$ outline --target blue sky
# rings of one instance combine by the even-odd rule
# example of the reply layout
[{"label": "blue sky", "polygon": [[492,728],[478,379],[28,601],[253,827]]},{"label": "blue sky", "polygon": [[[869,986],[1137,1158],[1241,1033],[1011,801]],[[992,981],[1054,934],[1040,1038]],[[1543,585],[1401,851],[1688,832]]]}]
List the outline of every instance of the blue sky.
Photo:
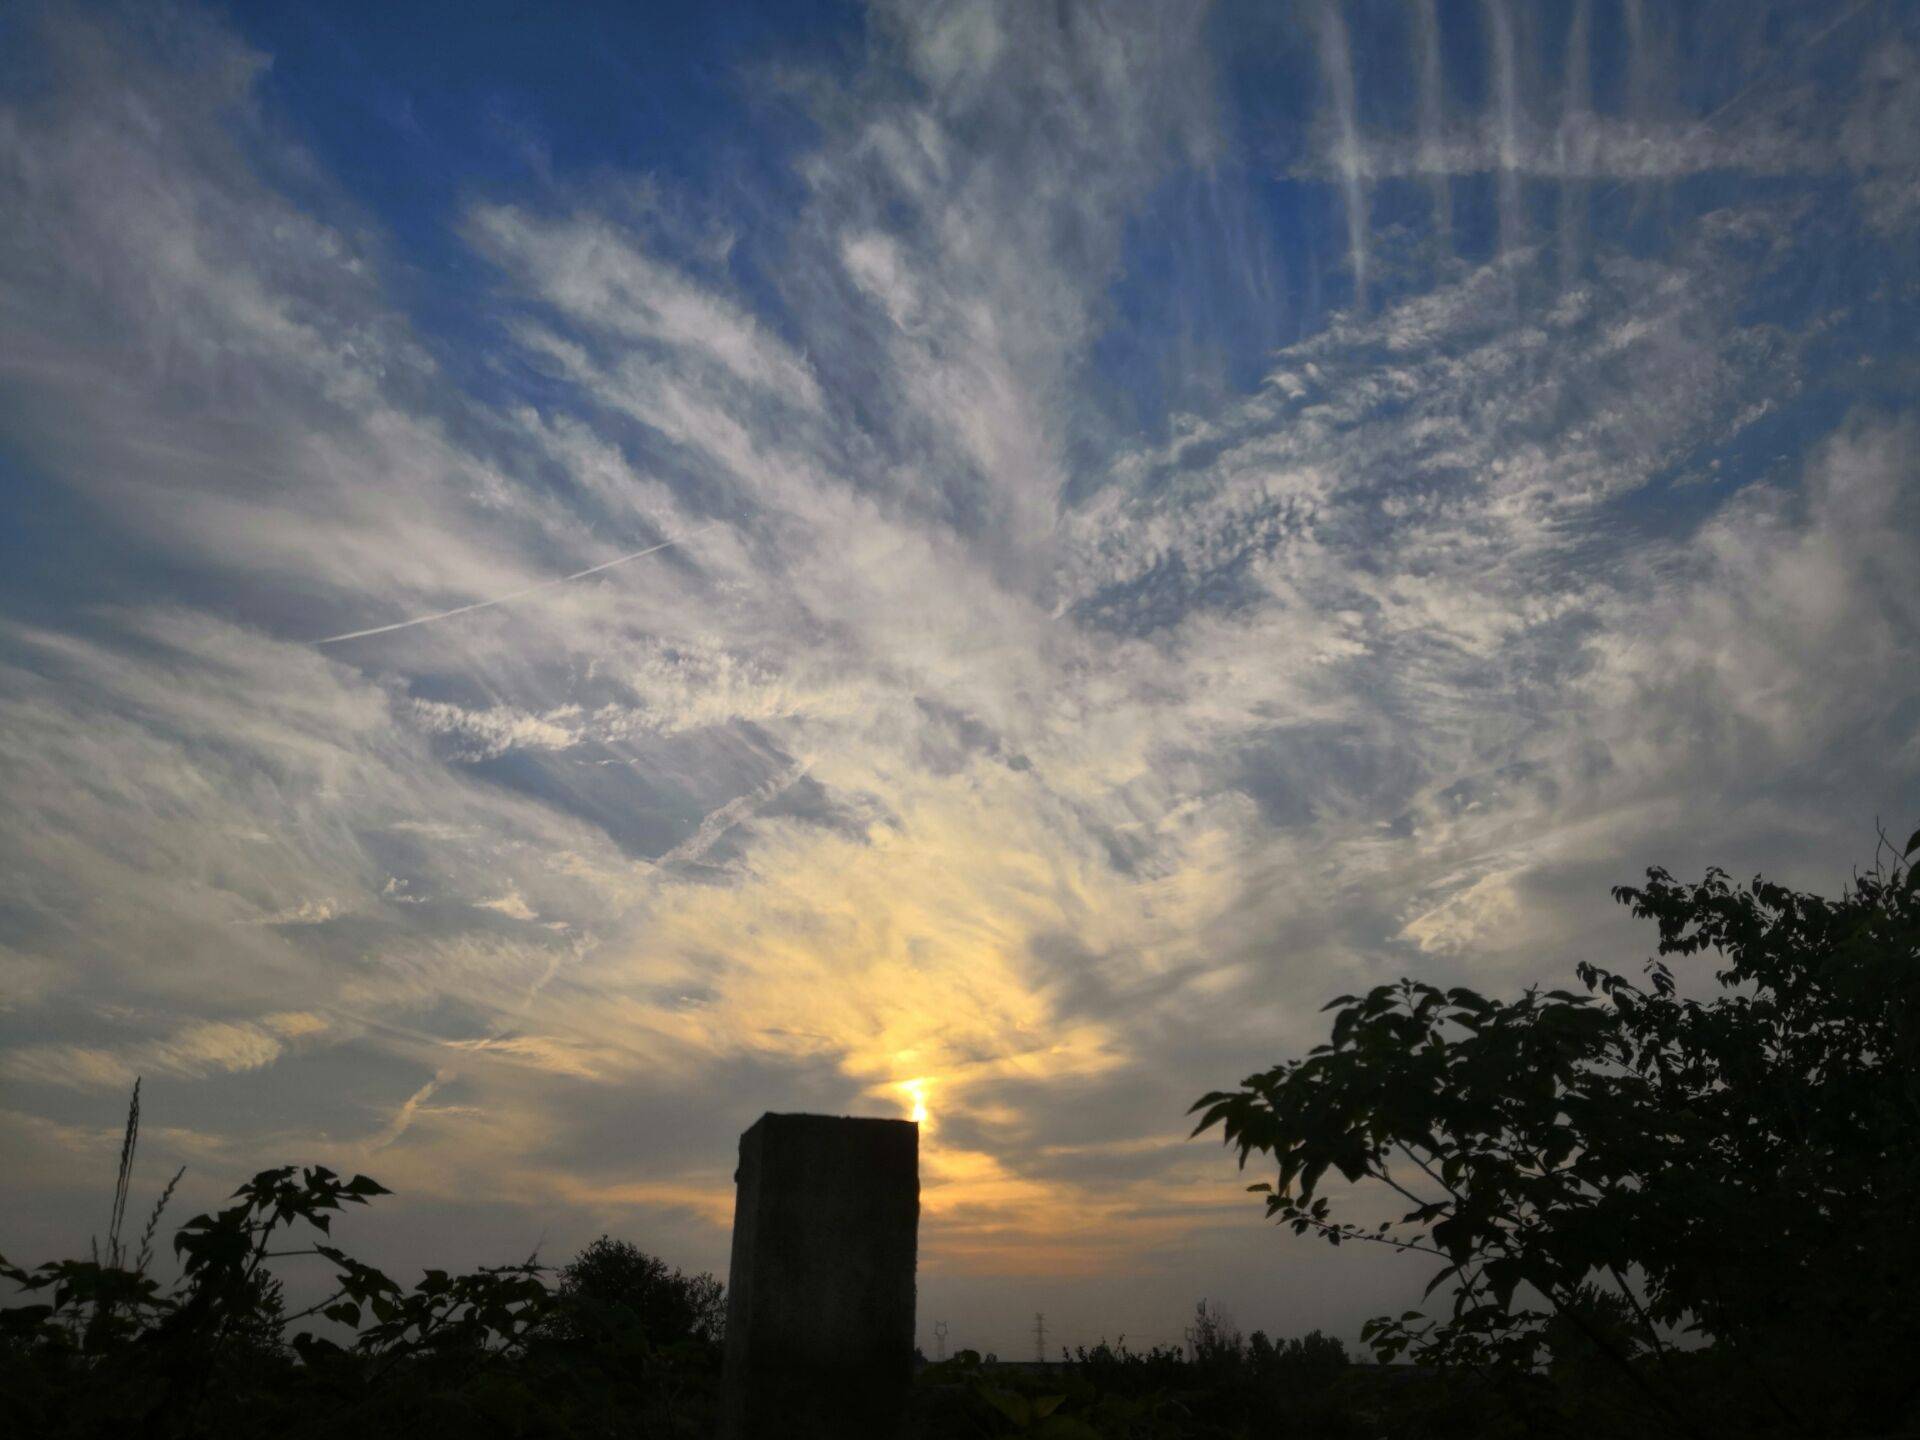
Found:
[{"label": "blue sky", "polygon": [[1425,1275],[1267,1230],[1221,1151],[1182,1139],[1191,1098],[1315,1042],[1327,997],[1402,973],[1505,990],[1648,948],[1606,895],[1646,865],[1731,867],[1831,889],[1920,809],[1920,502],[1914,486],[1920,34],[1911,6],[1611,0],[1056,6],[953,2],[685,7],[24,5],[0,26],[0,1160],[10,1176],[10,1256],[72,1247],[108,1186],[118,1104],[146,1076],[151,1176],[186,1162],[195,1200],[266,1164],[304,1158],[371,1172],[401,1193],[354,1238],[392,1261],[465,1265],[622,1233],[683,1263],[723,1268],[734,1136],[767,1108],[927,1114],[921,1313],[963,1343],[1016,1352],[1035,1308],[1063,1341],[1173,1338],[1201,1294],[1268,1330],[1344,1332],[1415,1297]]}]

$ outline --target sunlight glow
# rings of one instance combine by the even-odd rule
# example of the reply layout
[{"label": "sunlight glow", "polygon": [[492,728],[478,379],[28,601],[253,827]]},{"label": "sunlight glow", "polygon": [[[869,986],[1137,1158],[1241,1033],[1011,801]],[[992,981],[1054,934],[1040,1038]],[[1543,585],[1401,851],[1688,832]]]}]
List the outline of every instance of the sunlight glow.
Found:
[{"label": "sunlight glow", "polygon": [[926,1095],[926,1090],[929,1082],[924,1078],[916,1078],[899,1083],[897,1087],[906,1093],[912,1102],[910,1116],[911,1120],[925,1128],[929,1128],[929,1113]]}]

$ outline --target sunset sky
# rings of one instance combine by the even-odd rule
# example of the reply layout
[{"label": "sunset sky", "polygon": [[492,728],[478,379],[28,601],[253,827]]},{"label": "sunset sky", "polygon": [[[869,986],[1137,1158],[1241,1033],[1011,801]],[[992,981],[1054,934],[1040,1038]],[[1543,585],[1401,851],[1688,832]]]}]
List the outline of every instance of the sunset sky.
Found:
[{"label": "sunset sky", "polygon": [[1175,1341],[1201,1295],[1270,1332],[1335,1331],[1417,1301],[1428,1267],[1276,1232],[1215,1140],[1186,1140],[1192,1100],[1318,1042],[1332,996],[1405,974],[1509,992],[1592,959],[1635,968],[1651,941],[1606,895],[1653,863],[1836,889],[1920,808],[1920,7],[1898,1],[1434,0],[665,4],[25,3],[0,9],[0,1252],[23,1263],[76,1252],[105,1225],[127,1088],[146,1077],[138,1207],[184,1162],[186,1207],[205,1207],[263,1165],[308,1160],[372,1174],[399,1193],[340,1228],[347,1247],[400,1268],[565,1257],[604,1230],[724,1279],[736,1136],[767,1109],[923,1117],[920,1339],[1029,1355],[1036,1309],[1054,1342]]}]

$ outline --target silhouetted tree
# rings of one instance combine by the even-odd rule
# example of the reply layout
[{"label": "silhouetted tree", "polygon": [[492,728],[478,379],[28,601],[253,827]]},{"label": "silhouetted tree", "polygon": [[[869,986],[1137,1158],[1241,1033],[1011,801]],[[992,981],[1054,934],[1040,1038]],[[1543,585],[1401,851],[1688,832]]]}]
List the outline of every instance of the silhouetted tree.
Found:
[{"label": "silhouetted tree", "polygon": [[723,1286],[709,1273],[688,1275],[626,1241],[615,1241],[604,1235],[581,1250],[559,1275],[560,1296],[576,1314],[582,1302],[594,1306],[626,1309],[636,1317],[649,1341],[659,1346],[690,1339],[713,1342],[724,1339],[726,1312]]},{"label": "silhouetted tree", "polygon": [[1350,1363],[1343,1342],[1316,1330],[1304,1336],[1285,1339],[1276,1344],[1262,1331],[1256,1330],[1248,1339],[1246,1354],[1249,1366],[1258,1377],[1278,1379],[1309,1388],[1329,1383]]},{"label": "silhouetted tree", "polygon": [[[720,1371],[714,1347],[697,1341],[716,1329],[720,1289],[710,1276],[686,1277],[628,1247],[602,1240],[570,1266],[571,1297],[558,1297],[535,1261],[459,1274],[429,1268],[410,1288],[331,1244],[331,1222],[340,1212],[389,1192],[365,1175],[345,1180],[323,1166],[260,1171],[222,1209],[189,1219],[173,1236],[180,1278],[168,1289],[145,1270],[170,1185],[135,1245],[121,1240],[138,1111],[131,1113],[107,1241],[89,1260],[52,1261],[28,1270],[0,1258],[0,1277],[26,1293],[29,1303],[0,1306],[0,1415],[7,1432],[59,1440],[126,1434],[165,1440],[301,1440],[342,1435],[508,1437],[711,1433]],[[333,1273],[329,1294],[289,1315],[272,1261],[323,1262]],[[331,1336],[293,1328],[316,1314],[331,1323]]]},{"label": "silhouetted tree", "polygon": [[[1905,1360],[1920,1337],[1920,1231],[1912,1207],[1920,1183],[1920,912],[1919,832],[1901,853],[1829,900],[1758,879],[1737,888],[1717,868],[1690,886],[1657,869],[1614,897],[1659,926],[1659,957],[1647,962],[1645,987],[1589,964],[1576,967],[1587,994],[1532,989],[1510,1002],[1409,981],[1334,1000],[1330,1042],[1197,1103],[1198,1133],[1218,1124],[1243,1163],[1256,1151],[1278,1162],[1267,1211],[1300,1233],[1386,1244],[1440,1260],[1432,1287],[1452,1292],[1447,1314],[1372,1321],[1366,1332],[1378,1352],[1531,1380],[1551,1347],[1602,1361],[1649,1418],[1693,1435],[1785,1427],[1795,1433],[1865,1433],[1912,1424],[1920,1391]],[[1351,1182],[1369,1178],[1406,1202],[1401,1218],[1368,1223],[1335,1217],[1320,1184],[1330,1169]],[[1711,949],[1725,960],[1706,999],[1685,997],[1667,960]]]},{"label": "silhouetted tree", "polygon": [[1197,1364],[1213,1366],[1229,1365],[1239,1362],[1243,1347],[1242,1334],[1237,1324],[1223,1306],[1202,1298],[1196,1305],[1194,1321],[1191,1332],[1192,1359]]}]

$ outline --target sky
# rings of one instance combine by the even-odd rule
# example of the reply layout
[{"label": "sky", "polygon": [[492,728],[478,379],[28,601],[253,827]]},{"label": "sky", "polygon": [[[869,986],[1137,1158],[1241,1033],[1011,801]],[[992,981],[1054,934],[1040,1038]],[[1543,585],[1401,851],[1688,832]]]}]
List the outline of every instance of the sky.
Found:
[{"label": "sky", "polygon": [[1216,1139],[1187,1139],[1192,1101],[1318,1043],[1333,996],[1407,975],[1506,994],[1651,950],[1607,887],[1714,864],[1831,892],[1920,819],[1920,8],[1894,1],[1473,0],[647,5],[22,3],[0,13],[0,1251],[22,1263],[78,1252],[105,1225],[127,1089],[145,1077],[137,1201],[185,1163],[184,1206],[205,1207],[259,1167],[300,1161],[371,1173],[398,1193],[340,1226],[348,1249],[400,1269],[565,1257],[603,1231],[724,1278],[736,1136],[764,1110],[922,1116],[921,1341],[1030,1355],[1035,1311],[1053,1343],[1176,1342],[1201,1296],[1271,1333],[1336,1332],[1418,1301],[1425,1267],[1277,1231]]}]

